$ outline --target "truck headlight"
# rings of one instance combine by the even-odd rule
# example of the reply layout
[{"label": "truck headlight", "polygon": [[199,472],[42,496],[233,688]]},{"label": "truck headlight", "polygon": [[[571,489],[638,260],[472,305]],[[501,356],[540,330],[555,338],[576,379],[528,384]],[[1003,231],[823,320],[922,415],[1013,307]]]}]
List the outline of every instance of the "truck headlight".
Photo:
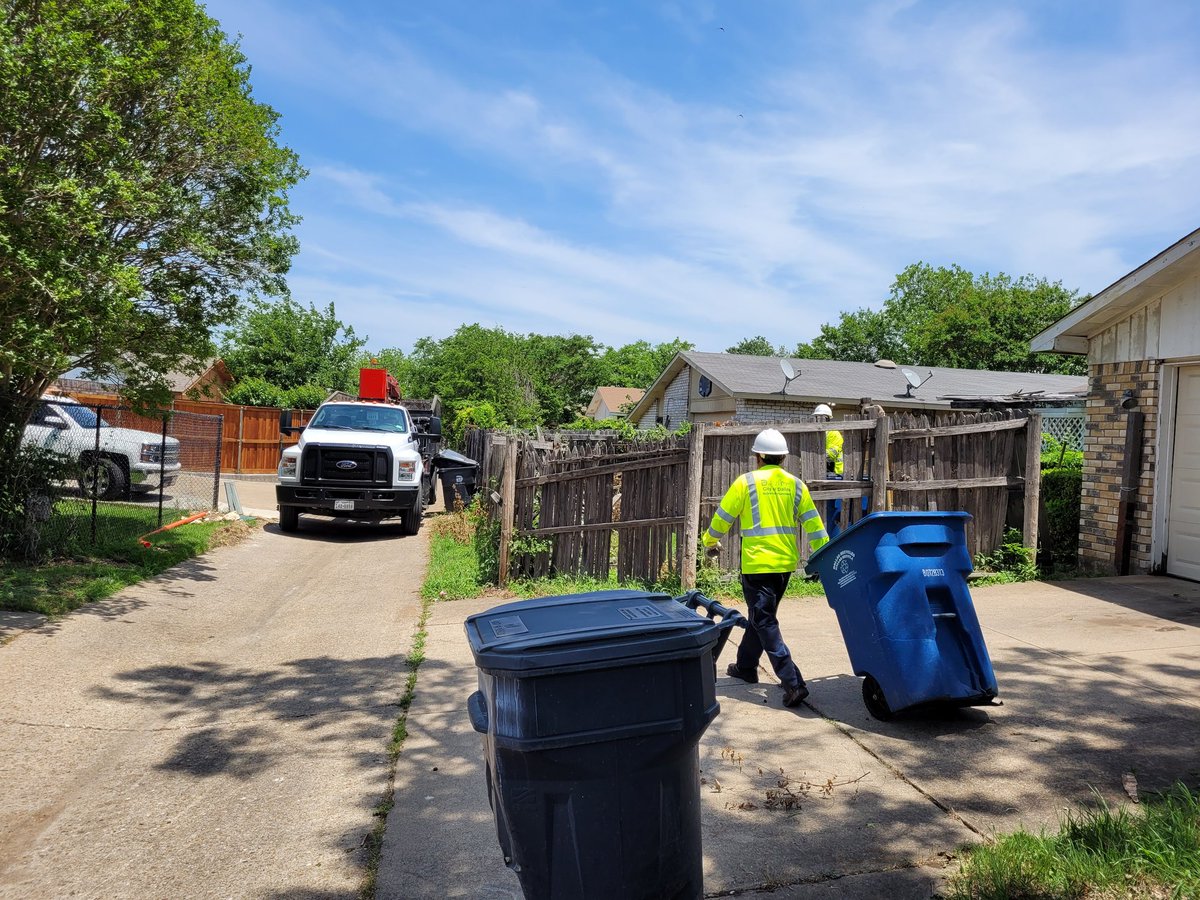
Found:
[{"label": "truck headlight", "polygon": [[416,476],[417,461],[400,460],[398,464],[398,476],[400,480],[409,481],[414,480]]},{"label": "truck headlight", "polygon": [[282,478],[296,478],[298,469],[298,457],[291,456],[282,458],[279,464],[279,476]]},{"label": "truck headlight", "polygon": [[160,445],[156,443],[145,443],[141,444],[140,460],[147,463],[158,462],[161,456],[160,449]]}]

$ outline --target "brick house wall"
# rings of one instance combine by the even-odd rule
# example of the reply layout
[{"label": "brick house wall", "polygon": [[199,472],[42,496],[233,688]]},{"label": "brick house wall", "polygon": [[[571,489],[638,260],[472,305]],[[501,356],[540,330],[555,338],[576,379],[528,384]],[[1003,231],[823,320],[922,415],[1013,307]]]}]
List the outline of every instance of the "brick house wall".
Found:
[{"label": "brick house wall", "polygon": [[689,405],[688,406],[691,369],[685,366],[666,388],[663,397],[663,408],[664,424],[671,428],[676,428],[688,419]]},{"label": "brick house wall", "polygon": [[1132,361],[1093,364],[1089,367],[1090,385],[1084,440],[1084,460],[1079,555],[1080,567],[1109,575],[1116,572],[1115,552],[1121,480],[1126,436],[1127,412],[1120,407],[1126,390],[1132,390],[1140,411],[1145,413],[1141,473],[1136,500],[1134,533],[1131,545],[1130,573],[1147,574],[1152,568],[1151,541],[1159,402],[1159,359],[1141,359]]},{"label": "brick house wall", "polygon": [[738,399],[736,405],[735,419],[740,424],[805,421],[811,418],[811,409],[804,405],[794,402],[748,399]]}]

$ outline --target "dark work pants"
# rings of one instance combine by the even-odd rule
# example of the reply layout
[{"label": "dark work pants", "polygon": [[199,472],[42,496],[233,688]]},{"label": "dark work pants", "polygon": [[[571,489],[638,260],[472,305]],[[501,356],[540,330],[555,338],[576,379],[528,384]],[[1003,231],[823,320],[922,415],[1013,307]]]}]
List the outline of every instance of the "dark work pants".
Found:
[{"label": "dark work pants", "polygon": [[741,581],[751,627],[744,630],[736,660],[737,667],[746,672],[756,672],[761,655],[765,652],[784,689],[797,688],[804,681],[783,640],[776,612],[790,579],[790,573],[742,574]]}]

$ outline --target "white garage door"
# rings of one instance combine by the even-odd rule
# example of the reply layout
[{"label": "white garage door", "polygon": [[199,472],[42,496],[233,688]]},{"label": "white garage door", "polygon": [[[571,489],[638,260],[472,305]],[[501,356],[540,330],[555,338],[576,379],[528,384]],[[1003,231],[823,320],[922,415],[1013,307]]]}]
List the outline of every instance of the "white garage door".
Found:
[{"label": "white garage door", "polygon": [[1170,508],[1168,526],[1167,573],[1200,581],[1200,365],[1180,368],[1179,375],[1170,496]]}]

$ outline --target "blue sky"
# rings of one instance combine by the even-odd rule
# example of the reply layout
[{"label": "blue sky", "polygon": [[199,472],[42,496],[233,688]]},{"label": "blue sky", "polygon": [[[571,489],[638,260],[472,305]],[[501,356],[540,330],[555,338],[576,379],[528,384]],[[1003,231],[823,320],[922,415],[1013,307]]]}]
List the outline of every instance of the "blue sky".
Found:
[{"label": "blue sky", "polygon": [[462,322],[550,334],[584,333],[610,345],[684,338],[703,350],[722,350],[740,338],[760,334],[790,348],[845,310],[881,305],[896,274],[913,261],[1044,277],[1093,294],[1200,225],[1200,5],[1190,2],[987,3],[979,2],[589,2],[578,0],[390,2],[359,0],[214,0],[205,4],[251,59],[255,95],[281,112],[282,140],[298,152],[311,175],[292,195],[301,246],[289,280],[301,302],[328,303],[376,349],[449,334]]}]

